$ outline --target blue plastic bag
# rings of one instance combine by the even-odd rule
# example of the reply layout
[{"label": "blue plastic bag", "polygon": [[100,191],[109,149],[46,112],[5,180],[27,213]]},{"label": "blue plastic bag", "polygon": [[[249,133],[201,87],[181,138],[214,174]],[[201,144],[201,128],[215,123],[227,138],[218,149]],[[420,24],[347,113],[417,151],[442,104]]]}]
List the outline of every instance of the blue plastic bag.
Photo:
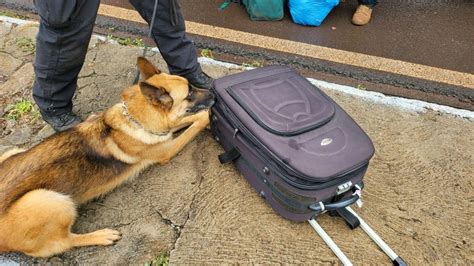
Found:
[{"label": "blue plastic bag", "polygon": [[289,0],[289,8],[293,21],[298,24],[312,26],[320,26],[323,21],[332,9],[339,4],[339,0]]}]

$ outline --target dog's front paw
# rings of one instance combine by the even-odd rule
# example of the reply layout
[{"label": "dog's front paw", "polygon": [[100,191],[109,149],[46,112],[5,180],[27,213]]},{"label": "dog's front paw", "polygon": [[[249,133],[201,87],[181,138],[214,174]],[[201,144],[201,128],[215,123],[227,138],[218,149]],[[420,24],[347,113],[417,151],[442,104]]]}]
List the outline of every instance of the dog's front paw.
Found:
[{"label": "dog's front paw", "polygon": [[209,110],[203,110],[196,114],[197,118],[193,125],[201,128],[205,128],[209,123]]},{"label": "dog's front paw", "polygon": [[113,244],[117,241],[121,239],[121,233],[118,231],[110,229],[101,229],[103,230],[98,230],[92,233],[91,233],[96,241],[96,245],[104,245],[104,246]]}]

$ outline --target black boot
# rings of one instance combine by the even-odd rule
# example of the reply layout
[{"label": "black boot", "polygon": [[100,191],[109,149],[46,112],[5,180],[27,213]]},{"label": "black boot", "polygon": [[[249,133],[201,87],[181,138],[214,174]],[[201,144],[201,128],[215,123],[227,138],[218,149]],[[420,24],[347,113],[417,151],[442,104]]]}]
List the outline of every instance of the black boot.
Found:
[{"label": "black boot", "polygon": [[82,122],[81,118],[71,111],[64,112],[62,113],[57,110],[50,110],[46,111],[40,111],[41,114],[45,122],[52,126],[55,131],[58,132],[64,131],[68,129],[73,127]]},{"label": "black boot", "polygon": [[209,76],[205,73],[201,71],[196,72],[198,73],[187,74],[189,75],[184,75],[184,79],[185,77],[191,85],[198,88],[206,89],[210,90],[212,87],[214,80],[213,78]]}]

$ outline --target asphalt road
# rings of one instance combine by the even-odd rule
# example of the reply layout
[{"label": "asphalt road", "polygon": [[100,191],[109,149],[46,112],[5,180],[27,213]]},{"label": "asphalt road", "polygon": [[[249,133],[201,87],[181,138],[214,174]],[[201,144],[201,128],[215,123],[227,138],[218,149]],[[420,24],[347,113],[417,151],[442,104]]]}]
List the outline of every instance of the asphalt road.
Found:
[{"label": "asphalt road", "polygon": [[[353,26],[350,21],[357,4],[357,0],[347,0],[332,11],[320,27],[311,27],[301,26],[293,23],[287,10],[283,21],[273,22],[254,22],[249,19],[244,8],[234,4],[223,11],[219,11],[218,7],[224,0],[179,0],[186,20],[211,25],[252,33],[343,50],[388,58],[468,73],[474,73],[474,53],[472,49],[474,42],[474,0],[425,0],[421,1],[405,0],[381,0],[374,10],[373,19],[369,25],[362,27]],[[127,0],[104,0],[102,3],[133,9]]]}]

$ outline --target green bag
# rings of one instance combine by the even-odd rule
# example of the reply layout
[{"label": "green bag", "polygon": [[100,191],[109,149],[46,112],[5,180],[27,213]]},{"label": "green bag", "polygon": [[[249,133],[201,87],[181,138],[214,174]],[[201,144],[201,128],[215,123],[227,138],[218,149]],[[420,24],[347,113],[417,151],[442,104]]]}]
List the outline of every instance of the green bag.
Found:
[{"label": "green bag", "polygon": [[284,4],[285,0],[242,0],[243,4],[244,4],[249,15],[251,20],[258,21],[272,21],[281,20],[284,15]]},{"label": "green bag", "polygon": [[255,21],[272,21],[281,20],[284,15],[284,5],[286,0],[226,0],[218,7],[221,11],[227,8],[231,3],[235,3],[241,5],[245,5],[247,11],[251,19]]}]

